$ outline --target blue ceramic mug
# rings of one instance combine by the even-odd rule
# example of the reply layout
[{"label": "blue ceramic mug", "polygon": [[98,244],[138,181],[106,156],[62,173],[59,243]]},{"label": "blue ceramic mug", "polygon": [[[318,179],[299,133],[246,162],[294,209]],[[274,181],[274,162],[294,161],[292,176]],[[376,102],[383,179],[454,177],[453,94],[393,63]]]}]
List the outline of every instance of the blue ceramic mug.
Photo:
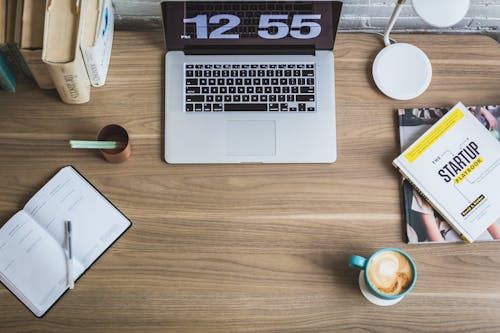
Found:
[{"label": "blue ceramic mug", "polygon": [[[349,266],[358,268],[364,271],[364,280],[370,292],[374,295],[385,300],[394,300],[402,298],[412,290],[416,282],[417,274],[416,265],[410,256],[405,252],[396,248],[383,248],[372,254],[368,259],[357,255],[351,255],[349,262]],[[383,274],[393,274],[403,278],[406,287],[395,294],[391,291],[398,291],[398,288],[401,288],[401,278],[395,282],[395,288],[389,292],[384,291],[389,287],[381,285],[379,276],[384,277]],[[404,270],[404,272],[399,272],[399,270]],[[394,287],[392,284],[390,288]]]}]

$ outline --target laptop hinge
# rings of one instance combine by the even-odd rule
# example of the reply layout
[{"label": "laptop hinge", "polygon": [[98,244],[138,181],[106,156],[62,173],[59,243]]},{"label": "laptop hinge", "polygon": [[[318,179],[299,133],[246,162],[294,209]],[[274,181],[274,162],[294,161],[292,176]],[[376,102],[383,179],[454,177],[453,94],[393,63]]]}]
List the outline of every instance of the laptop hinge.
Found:
[{"label": "laptop hinge", "polygon": [[315,55],[315,49],[313,45],[298,45],[293,47],[276,45],[262,47],[246,45],[233,45],[229,46],[184,46],[184,53],[187,55]]}]

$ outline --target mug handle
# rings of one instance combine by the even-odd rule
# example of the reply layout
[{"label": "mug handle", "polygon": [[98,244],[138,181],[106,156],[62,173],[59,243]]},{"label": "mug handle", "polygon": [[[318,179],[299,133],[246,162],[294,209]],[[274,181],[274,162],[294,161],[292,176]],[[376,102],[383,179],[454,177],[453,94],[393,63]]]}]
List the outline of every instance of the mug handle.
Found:
[{"label": "mug handle", "polygon": [[366,266],[367,260],[366,258],[356,255],[352,255],[350,258],[349,263],[349,267],[355,267],[364,270]]}]

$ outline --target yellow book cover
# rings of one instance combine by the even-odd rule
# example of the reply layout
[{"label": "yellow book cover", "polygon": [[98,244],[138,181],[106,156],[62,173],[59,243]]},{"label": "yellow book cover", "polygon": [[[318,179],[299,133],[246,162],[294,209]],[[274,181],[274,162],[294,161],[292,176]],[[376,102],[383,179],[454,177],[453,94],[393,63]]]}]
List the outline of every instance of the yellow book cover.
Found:
[{"label": "yellow book cover", "polygon": [[51,78],[61,98],[65,103],[74,104],[81,104],[90,101],[90,83],[80,49],[80,45],[85,16],[86,0],[47,0],[45,15],[44,34],[43,43],[42,60],[48,67]]}]

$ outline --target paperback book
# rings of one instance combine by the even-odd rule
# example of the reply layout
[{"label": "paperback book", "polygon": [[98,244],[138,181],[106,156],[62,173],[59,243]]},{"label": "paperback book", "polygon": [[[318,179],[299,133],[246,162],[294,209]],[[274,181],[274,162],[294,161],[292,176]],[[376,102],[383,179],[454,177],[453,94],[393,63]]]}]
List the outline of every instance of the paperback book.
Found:
[{"label": "paperback book", "polygon": [[[430,242],[453,242],[460,241],[461,237],[469,241],[486,241],[500,238],[500,206],[494,204],[500,200],[500,190],[496,183],[500,176],[500,145],[498,141],[497,120],[500,115],[500,106],[470,106],[469,111],[460,104],[453,108],[451,113],[444,108],[398,109],[399,117],[401,148],[406,151],[393,162],[421,193],[423,197],[405,180],[403,187],[408,243]],[[451,222],[457,233],[445,221]]]},{"label": "paperback book", "polygon": [[99,87],[104,85],[109,67],[113,39],[114,19],[113,9],[111,0],[87,0],[87,4],[85,18],[85,24],[81,44],[81,49],[83,57],[92,86]]}]

